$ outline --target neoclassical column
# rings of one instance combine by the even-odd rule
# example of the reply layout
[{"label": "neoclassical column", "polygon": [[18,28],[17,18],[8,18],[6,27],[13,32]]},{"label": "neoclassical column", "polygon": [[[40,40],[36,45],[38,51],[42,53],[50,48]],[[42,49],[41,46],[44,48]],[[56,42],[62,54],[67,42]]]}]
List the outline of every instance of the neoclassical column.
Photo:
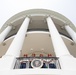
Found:
[{"label": "neoclassical column", "polygon": [[24,21],[16,35],[9,48],[6,53],[0,60],[0,70],[4,70],[9,69],[7,70],[12,69],[13,69],[15,65],[16,60],[17,59],[15,58],[20,56],[20,52],[22,48],[24,41],[25,37],[28,27],[30,19],[27,17],[26,17]]},{"label": "neoclassical column", "polygon": [[12,43],[7,51],[5,55],[11,55],[17,57],[19,57],[20,53],[20,52],[22,49],[23,44],[25,37],[28,27],[30,19],[27,17],[26,17],[18,32],[15,37]]},{"label": "neoclassical column", "polygon": [[47,23],[51,37],[54,49],[56,56],[57,57],[59,57],[59,61],[60,63],[61,69],[68,70],[76,70],[76,58],[73,57],[69,52],[66,46],[65,45],[65,44],[62,39],[57,29],[58,28],[56,28],[54,23],[50,17],[49,17],[45,20],[47,20]]},{"label": "neoclassical column", "polygon": [[76,44],[76,32],[68,25],[66,25],[65,28],[68,33],[71,37]]},{"label": "neoclassical column", "polygon": [[47,22],[49,30],[51,37],[54,48],[57,58],[58,57],[69,54],[70,56],[70,54],[62,39],[57,29],[58,28],[56,28],[54,23],[50,17],[48,17],[47,20]]},{"label": "neoclassical column", "polygon": [[12,26],[8,26],[0,35],[0,43],[2,43],[8,34],[12,29]]}]

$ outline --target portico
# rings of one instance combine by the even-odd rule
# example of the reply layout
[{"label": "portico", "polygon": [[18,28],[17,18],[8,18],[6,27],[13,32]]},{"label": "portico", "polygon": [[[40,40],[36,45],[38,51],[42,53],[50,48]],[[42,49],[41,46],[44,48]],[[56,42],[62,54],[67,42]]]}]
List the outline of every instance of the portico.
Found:
[{"label": "portico", "polygon": [[[75,71],[76,69],[76,42],[76,33],[74,27],[74,26],[68,19],[61,15],[55,12],[46,10],[30,10],[18,14],[14,16],[9,20],[5,23],[0,33],[0,39],[1,43],[0,46],[2,52],[0,52],[0,57],[1,55],[0,62],[0,70],[8,70],[15,69],[13,70],[20,69],[28,69],[29,71],[29,68],[34,69],[34,68],[43,69],[47,68],[48,69],[54,69],[62,71],[67,70],[71,70]],[[35,61],[36,61],[42,64],[38,66],[36,65],[33,65]],[[16,28],[14,29],[13,30],[13,25]],[[22,65],[21,65],[23,61],[24,66]],[[50,67],[50,65],[52,66],[54,67]],[[75,42],[74,43],[74,44],[71,43]],[[3,44],[4,42],[5,44],[5,45]],[[70,25],[71,23],[71,27]],[[31,12],[33,13],[30,13]],[[65,28],[62,28],[63,27]],[[55,61],[52,61],[53,60]]]}]

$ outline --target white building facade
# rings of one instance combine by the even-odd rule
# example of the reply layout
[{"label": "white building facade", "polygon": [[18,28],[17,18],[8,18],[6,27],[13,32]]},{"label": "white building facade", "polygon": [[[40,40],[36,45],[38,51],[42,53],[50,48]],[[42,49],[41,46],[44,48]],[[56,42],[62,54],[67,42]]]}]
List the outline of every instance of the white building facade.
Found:
[{"label": "white building facade", "polygon": [[48,10],[42,9],[31,9],[33,10],[29,10],[21,12],[15,15],[5,22],[3,26],[0,31],[0,67],[0,74],[5,75],[20,75],[39,74],[43,75],[41,74],[60,75],[72,75],[76,74],[76,29],[72,22],[62,15],[56,12]]}]

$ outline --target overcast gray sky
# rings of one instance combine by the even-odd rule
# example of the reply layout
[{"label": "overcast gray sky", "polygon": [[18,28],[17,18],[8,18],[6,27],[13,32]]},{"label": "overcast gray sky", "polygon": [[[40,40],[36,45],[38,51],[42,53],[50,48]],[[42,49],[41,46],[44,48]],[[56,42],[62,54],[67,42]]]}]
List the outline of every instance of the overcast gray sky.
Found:
[{"label": "overcast gray sky", "polygon": [[34,9],[39,8],[40,9],[41,8],[45,9],[49,9],[60,13],[67,17],[68,18],[72,21],[75,26],[76,24],[76,0],[0,0],[0,27],[11,17],[16,14],[22,11],[30,9]]}]

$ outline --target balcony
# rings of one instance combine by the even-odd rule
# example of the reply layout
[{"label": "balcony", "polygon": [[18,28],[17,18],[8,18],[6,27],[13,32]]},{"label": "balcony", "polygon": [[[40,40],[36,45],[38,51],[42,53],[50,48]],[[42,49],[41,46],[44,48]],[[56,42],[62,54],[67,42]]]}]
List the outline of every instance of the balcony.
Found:
[{"label": "balcony", "polygon": [[57,57],[20,57],[16,59],[16,63],[15,64],[14,69],[29,69],[27,68],[32,69],[37,68],[44,69],[42,68],[49,69],[60,69],[60,65]]}]

